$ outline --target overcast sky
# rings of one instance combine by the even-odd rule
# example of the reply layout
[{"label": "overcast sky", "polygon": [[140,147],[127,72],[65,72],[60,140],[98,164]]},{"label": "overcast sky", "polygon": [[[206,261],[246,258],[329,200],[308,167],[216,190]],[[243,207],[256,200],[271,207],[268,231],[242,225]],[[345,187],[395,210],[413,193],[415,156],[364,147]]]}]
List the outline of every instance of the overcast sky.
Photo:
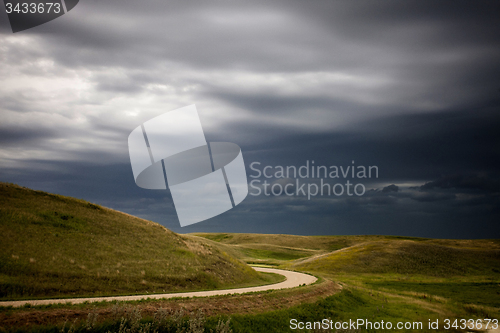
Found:
[{"label": "overcast sky", "polygon": [[[500,1],[170,1],[82,0],[70,13],[43,25],[13,35],[2,4],[0,14],[0,181],[11,182],[35,189],[81,198],[157,222],[177,232],[241,232],[307,234],[382,234],[450,238],[499,238],[500,230]],[[127,146],[128,134],[136,127],[159,114],[195,103],[208,141],[229,141],[241,146],[249,177],[253,173],[249,164],[299,166],[314,160],[317,166],[377,165],[379,178],[350,181],[366,185],[364,196],[317,196],[308,200],[302,196],[249,196],[233,210],[206,221],[181,229],[169,191],[138,189],[133,178]],[[329,183],[345,183],[345,179],[328,179]],[[293,181],[269,179],[270,183]]]}]

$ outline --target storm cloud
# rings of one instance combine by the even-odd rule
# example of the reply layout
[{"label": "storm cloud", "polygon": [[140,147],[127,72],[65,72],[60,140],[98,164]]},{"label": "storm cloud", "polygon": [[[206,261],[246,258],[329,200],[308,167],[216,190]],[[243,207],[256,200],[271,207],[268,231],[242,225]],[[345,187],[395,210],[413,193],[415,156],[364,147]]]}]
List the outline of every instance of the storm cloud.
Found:
[{"label": "storm cloud", "polygon": [[[296,233],[301,234],[389,234],[434,237],[500,237],[500,148],[500,33],[500,3],[492,1],[249,1],[227,2],[145,1],[91,1],[82,1],[70,13],[46,24],[13,35],[3,9],[0,16],[0,180],[57,193],[78,197],[161,223],[177,232],[211,231]],[[365,195],[317,196],[309,200],[302,196],[251,196],[226,214],[180,229],[169,191],[148,191],[136,187],[128,158],[127,135],[143,122],[165,112],[190,104],[197,106],[207,141],[236,142],[242,149],[249,176],[253,161],[269,166],[304,165],[308,160],[324,166],[377,165],[379,178],[350,180],[366,187]],[[267,181],[284,185],[295,179],[271,179]],[[346,179],[328,179],[333,184]],[[303,181],[318,183],[318,178]]]}]

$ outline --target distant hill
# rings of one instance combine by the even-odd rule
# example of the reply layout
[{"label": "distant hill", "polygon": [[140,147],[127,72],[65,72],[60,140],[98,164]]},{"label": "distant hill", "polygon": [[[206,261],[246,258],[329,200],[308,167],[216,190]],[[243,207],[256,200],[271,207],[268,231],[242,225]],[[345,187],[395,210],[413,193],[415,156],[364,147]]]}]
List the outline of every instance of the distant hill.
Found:
[{"label": "distant hill", "polygon": [[500,242],[496,240],[423,240],[419,241],[407,240],[386,239],[377,241],[369,241],[319,256],[295,261],[292,266],[294,269],[319,272],[352,273],[387,273],[434,276],[438,277],[467,276],[500,277]]},{"label": "distant hill", "polygon": [[0,245],[0,299],[89,296],[162,292],[223,288],[263,283],[263,277],[244,263],[220,250],[214,243],[201,238],[179,235],[158,224],[78,199],[32,190],[11,184],[0,183],[0,234],[2,238]]},{"label": "distant hill", "polygon": [[250,263],[259,263],[317,273],[373,273],[418,274],[432,276],[463,276],[472,275],[491,276],[496,278],[500,277],[500,240],[468,240],[434,239],[411,237],[371,235],[361,236],[306,236],[263,234],[211,233],[197,233],[196,235],[219,243],[225,251]]}]

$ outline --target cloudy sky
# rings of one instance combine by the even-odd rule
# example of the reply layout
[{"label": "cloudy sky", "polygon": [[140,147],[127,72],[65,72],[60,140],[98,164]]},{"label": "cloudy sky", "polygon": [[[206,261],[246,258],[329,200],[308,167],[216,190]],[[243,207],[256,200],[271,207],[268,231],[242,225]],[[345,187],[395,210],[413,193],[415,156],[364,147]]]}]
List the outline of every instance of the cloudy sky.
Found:
[{"label": "cloudy sky", "polygon": [[[179,1],[82,0],[71,12],[47,24],[13,34],[2,4],[0,16],[0,181],[16,183],[31,188],[81,198],[157,222],[177,232],[241,232],[307,234],[383,234],[451,238],[499,238],[500,234],[500,2],[492,1]],[[206,221],[181,229],[169,190],[146,190],[135,186],[127,148],[127,136],[135,128],[156,115],[195,103],[208,141],[229,141],[241,146],[250,181],[251,163],[300,167],[310,161],[326,166],[377,165],[380,177],[368,179],[326,179],[330,183],[363,183],[367,190],[363,196],[280,196],[250,195],[233,210]],[[296,179],[257,179],[283,185]],[[317,183],[320,179],[299,179],[307,183]]]}]

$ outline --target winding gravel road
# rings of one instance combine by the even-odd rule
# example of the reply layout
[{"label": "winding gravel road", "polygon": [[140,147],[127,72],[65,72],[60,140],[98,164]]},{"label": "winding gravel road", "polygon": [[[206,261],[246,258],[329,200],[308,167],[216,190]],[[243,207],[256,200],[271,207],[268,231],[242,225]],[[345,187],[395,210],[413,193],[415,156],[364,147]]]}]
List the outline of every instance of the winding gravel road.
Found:
[{"label": "winding gravel road", "polygon": [[268,285],[244,288],[219,290],[191,292],[160,294],[137,295],[129,296],[117,296],[103,297],[85,298],[63,299],[30,300],[16,301],[4,301],[0,302],[0,306],[7,306],[20,307],[26,304],[37,305],[42,305],[62,303],[70,303],[75,304],[87,302],[116,301],[131,301],[144,299],[148,298],[153,299],[166,299],[180,297],[206,297],[219,295],[238,294],[253,292],[291,288],[306,284],[306,285],[314,283],[318,278],[307,274],[284,270],[269,268],[254,267],[255,270],[260,272],[280,274],[286,277],[285,281],[279,283]]}]

